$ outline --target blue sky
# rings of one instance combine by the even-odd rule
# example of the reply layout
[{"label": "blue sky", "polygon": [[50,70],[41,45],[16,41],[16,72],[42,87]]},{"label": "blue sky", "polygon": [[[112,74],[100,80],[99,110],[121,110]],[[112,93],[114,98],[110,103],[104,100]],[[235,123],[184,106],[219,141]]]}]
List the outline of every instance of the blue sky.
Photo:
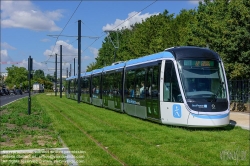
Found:
[{"label": "blue sky", "polygon": [[[156,14],[161,13],[166,9],[171,14],[178,14],[183,9],[194,9],[198,7],[198,0],[194,1],[187,0],[177,1],[173,0],[159,1],[108,1],[30,1],[25,1],[1,1],[1,72],[6,72],[5,68],[13,64],[19,67],[27,67],[27,60],[30,55],[33,59],[34,70],[42,69],[47,74],[53,74],[55,67],[55,54],[60,54],[60,45],[62,45],[63,63],[63,75],[66,75],[66,70],[71,64],[73,69],[74,58],[76,58],[76,67],[77,65],[77,50],[78,46],[77,37],[65,37],[68,36],[77,36],[78,32],[78,20],[82,20],[81,29],[82,36],[86,36],[81,38],[82,72],[86,70],[87,65],[93,62],[98,55],[98,49],[100,49],[103,41],[107,34],[103,31],[116,28],[128,27],[136,22],[140,22],[141,20]],[[59,34],[67,36],[60,36],[58,39],[50,35],[59,35]],[[59,55],[58,60],[59,63]]]}]

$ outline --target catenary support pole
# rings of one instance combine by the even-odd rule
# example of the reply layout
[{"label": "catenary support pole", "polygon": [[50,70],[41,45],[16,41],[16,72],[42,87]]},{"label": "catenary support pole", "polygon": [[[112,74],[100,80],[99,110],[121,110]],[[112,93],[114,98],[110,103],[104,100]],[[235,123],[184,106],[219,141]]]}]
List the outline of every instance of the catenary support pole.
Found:
[{"label": "catenary support pole", "polygon": [[81,91],[81,20],[78,20],[78,103],[80,103]]},{"label": "catenary support pole", "polygon": [[62,98],[62,45],[60,45],[60,98]]},{"label": "catenary support pole", "polygon": [[75,75],[75,57],[74,59],[74,77]]},{"label": "catenary support pole", "polygon": [[57,96],[57,54],[55,54],[55,96]]},{"label": "catenary support pole", "polygon": [[33,58],[32,60],[31,56],[29,56],[28,61],[28,79],[29,85],[28,90],[29,94],[28,99],[28,115],[32,114],[31,113],[31,91],[30,86],[31,88],[31,83],[32,73],[31,73],[33,69]]},{"label": "catenary support pole", "polygon": [[71,76],[71,70],[72,72],[71,68],[71,64],[70,63],[69,75],[70,78]]},{"label": "catenary support pole", "polygon": [[68,73],[68,68],[66,68],[66,78],[68,78],[69,72]]}]

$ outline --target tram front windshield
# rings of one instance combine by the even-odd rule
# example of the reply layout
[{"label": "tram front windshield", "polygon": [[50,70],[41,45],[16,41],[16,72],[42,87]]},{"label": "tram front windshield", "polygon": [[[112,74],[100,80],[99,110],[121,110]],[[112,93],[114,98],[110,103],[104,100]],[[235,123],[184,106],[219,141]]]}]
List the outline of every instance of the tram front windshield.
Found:
[{"label": "tram front windshield", "polygon": [[219,61],[213,60],[195,60],[191,59],[193,60],[179,60],[178,62],[178,66],[184,91],[187,101],[190,100],[197,100],[195,101],[201,100],[205,100],[209,102],[215,102],[218,100],[222,99],[226,99],[226,91],[225,78],[223,73],[221,64]]}]

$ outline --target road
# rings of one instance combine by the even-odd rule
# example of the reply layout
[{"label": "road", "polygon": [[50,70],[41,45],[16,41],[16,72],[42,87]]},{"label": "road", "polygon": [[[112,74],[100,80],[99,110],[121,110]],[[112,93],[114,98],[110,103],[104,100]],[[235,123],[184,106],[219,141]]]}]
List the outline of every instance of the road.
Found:
[{"label": "road", "polygon": [[27,93],[23,93],[23,95],[10,95],[0,96],[0,106],[6,105],[7,104],[16,100],[24,97],[28,97],[29,94]]}]

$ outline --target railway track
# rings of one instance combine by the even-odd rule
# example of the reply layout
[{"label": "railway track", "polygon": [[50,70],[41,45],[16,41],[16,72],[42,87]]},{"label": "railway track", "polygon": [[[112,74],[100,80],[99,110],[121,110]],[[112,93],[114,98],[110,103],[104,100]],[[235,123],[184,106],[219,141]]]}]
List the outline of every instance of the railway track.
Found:
[{"label": "railway track", "polygon": [[[88,119],[90,121],[95,122],[95,123],[98,127],[102,127],[104,126],[110,128],[110,130],[114,130],[123,133],[124,137],[128,137],[138,141],[141,145],[152,146],[161,146],[159,145],[155,145],[151,142],[141,136],[136,135],[122,128],[115,124],[113,124],[109,121],[97,116],[86,110],[81,110],[83,109],[77,108],[67,103],[66,103],[59,100],[57,101],[61,103],[52,103],[47,100],[47,102],[52,109],[58,113],[85,135],[99,147],[122,165],[129,165],[118,156],[110,150],[101,142],[92,135],[91,136],[91,132],[85,129],[84,130],[84,126],[78,124],[75,118],[73,117],[80,117],[84,118],[84,120]],[[162,151],[162,152],[180,159],[183,160],[191,165],[200,165],[195,162],[188,160],[182,156],[177,154],[176,152],[170,151],[167,149],[158,149]],[[72,114],[72,110],[74,110],[73,115],[71,115],[61,109],[62,107],[68,107],[71,113]]]}]

